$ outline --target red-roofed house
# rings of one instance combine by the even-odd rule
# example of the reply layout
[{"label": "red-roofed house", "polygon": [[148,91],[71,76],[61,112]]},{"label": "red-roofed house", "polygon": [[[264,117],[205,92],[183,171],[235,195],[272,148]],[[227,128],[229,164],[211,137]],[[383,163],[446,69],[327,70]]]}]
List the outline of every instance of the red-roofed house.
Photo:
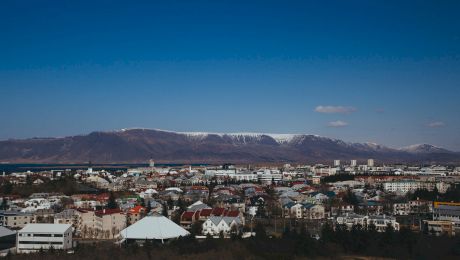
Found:
[{"label": "red-roofed house", "polygon": [[199,220],[199,211],[186,211],[182,213],[180,220],[180,225],[185,228],[187,229],[190,228],[193,223]]},{"label": "red-roofed house", "polygon": [[201,221],[205,221],[210,215],[211,217],[211,214],[213,210],[214,209],[208,208],[210,209],[201,209],[201,211],[199,211],[199,220]]},{"label": "red-roofed house", "polygon": [[105,209],[96,211],[90,210],[81,210],[81,218],[82,218],[80,230],[81,230],[82,237],[88,238],[99,239],[107,239],[112,238],[116,235],[123,229],[126,227],[126,222],[127,218],[126,214],[119,209]]},{"label": "red-roofed house", "polygon": [[134,224],[135,223],[144,217],[146,212],[144,211],[146,211],[145,207],[140,206],[138,205],[128,211],[128,220],[130,224]]}]

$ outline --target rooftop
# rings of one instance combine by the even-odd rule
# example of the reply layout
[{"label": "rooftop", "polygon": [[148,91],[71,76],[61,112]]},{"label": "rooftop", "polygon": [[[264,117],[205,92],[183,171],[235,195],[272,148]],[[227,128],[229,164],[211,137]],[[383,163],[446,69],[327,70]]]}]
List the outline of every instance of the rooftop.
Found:
[{"label": "rooftop", "polygon": [[24,228],[19,231],[21,233],[63,233],[68,230],[72,226],[69,224],[27,224]]}]

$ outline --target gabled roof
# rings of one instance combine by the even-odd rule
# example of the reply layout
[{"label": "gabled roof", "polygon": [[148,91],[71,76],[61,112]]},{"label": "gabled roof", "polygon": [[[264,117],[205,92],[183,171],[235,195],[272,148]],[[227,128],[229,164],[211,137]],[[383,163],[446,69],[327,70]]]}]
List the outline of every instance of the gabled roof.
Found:
[{"label": "gabled roof", "polygon": [[217,226],[220,222],[222,218],[220,217],[214,216],[212,216],[207,219],[213,223],[213,224]]},{"label": "gabled roof", "polygon": [[228,211],[226,214],[227,217],[237,217],[241,214],[240,213],[238,210],[234,210],[232,211]]},{"label": "gabled roof", "polygon": [[220,216],[224,215],[225,211],[225,209],[223,208],[215,208],[213,209],[211,214],[215,216]]},{"label": "gabled roof", "polygon": [[303,203],[302,206],[307,209],[313,208],[314,206],[318,206],[316,204],[308,203]]},{"label": "gabled roof", "polygon": [[207,219],[212,222],[216,226],[223,221],[224,221],[229,227],[234,220],[236,224],[241,224],[241,219],[238,217],[224,217],[212,216]]},{"label": "gabled roof", "polygon": [[204,202],[198,201],[188,207],[188,210],[191,211],[197,211],[202,209],[206,209],[211,208],[208,205],[203,203]]},{"label": "gabled roof", "polygon": [[291,201],[289,202],[285,204],[284,203],[284,207],[291,208],[296,205],[299,204],[293,201]]},{"label": "gabled roof", "polygon": [[185,213],[184,211],[181,217],[181,221],[191,221],[193,220],[193,216],[194,216],[196,212],[192,211],[186,211]]}]

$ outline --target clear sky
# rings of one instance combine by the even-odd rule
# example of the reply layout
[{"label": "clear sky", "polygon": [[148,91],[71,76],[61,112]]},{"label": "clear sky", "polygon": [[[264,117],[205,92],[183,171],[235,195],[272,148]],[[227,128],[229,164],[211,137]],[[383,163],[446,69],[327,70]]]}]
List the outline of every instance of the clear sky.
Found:
[{"label": "clear sky", "polygon": [[420,143],[429,143],[460,151],[460,1],[248,1],[93,1],[44,1],[4,0],[0,5],[0,139],[61,136],[87,133],[92,131],[139,127],[184,131],[299,133],[315,134],[359,142],[374,142],[394,147]]}]

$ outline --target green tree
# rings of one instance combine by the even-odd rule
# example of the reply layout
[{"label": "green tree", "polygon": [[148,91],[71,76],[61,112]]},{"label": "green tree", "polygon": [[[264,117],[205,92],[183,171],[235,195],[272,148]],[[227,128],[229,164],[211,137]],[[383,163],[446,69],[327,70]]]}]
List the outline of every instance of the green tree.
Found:
[{"label": "green tree", "polygon": [[162,215],[166,217],[170,217],[168,215],[168,205],[165,203],[163,203],[162,206]]},{"label": "green tree", "polygon": [[190,232],[193,237],[195,237],[197,235],[201,235],[202,231],[202,226],[201,222],[194,222],[191,226]]},{"label": "green tree", "polygon": [[27,186],[31,186],[33,183],[31,176],[28,174],[26,177],[26,184]]},{"label": "green tree", "polygon": [[112,191],[109,196],[109,197],[106,207],[109,209],[114,209],[118,208],[118,204],[117,203],[114,195]]},{"label": "green tree", "polygon": [[11,182],[7,181],[6,182],[5,181],[1,187],[1,193],[4,194],[8,194],[6,195],[12,194],[13,190],[13,184]]},{"label": "green tree", "polygon": [[145,199],[144,198],[140,198],[139,201],[139,205],[143,207],[145,207]]},{"label": "green tree", "polygon": [[146,204],[146,214],[149,214],[150,213],[152,209],[151,202],[149,199]]},{"label": "green tree", "polygon": [[255,235],[256,238],[259,239],[263,239],[267,238],[267,233],[265,228],[263,224],[259,222],[257,222],[257,223],[254,230],[256,234]]},{"label": "green tree", "polygon": [[2,202],[0,206],[0,209],[5,210],[7,210],[9,208],[7,198],[3,197]]},{"label": "green tree", "polygon": [[359,201],[355,194],[349,189],[348,189],[344,197],[343,196],[343,201],[346,203],[353,205],[358,205]]}]

